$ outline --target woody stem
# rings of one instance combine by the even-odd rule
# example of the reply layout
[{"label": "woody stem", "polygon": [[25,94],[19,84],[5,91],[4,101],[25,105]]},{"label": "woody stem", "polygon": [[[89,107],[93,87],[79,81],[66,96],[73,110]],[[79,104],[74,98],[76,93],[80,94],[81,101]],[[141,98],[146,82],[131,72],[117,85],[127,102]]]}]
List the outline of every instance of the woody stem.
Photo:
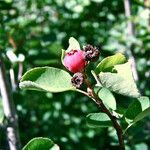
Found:
[{"label": "woody stem", "polygon": [[115,129],[118,137],[119,145],[119,150],[125,150],[125,146],[124,141],[123,133],[122,129],[120,125],[117,121],[116,117],[111,114],[111,113],[106,107],[103,102],[94,91],[94,90],[91,84],[87,78],[84,80],[84,82],[87,86],[87,94],[86,92],[82,93],[84,94],[91,98],[98,106],[102,111],[108,115],[112,122],[113,126]]}]

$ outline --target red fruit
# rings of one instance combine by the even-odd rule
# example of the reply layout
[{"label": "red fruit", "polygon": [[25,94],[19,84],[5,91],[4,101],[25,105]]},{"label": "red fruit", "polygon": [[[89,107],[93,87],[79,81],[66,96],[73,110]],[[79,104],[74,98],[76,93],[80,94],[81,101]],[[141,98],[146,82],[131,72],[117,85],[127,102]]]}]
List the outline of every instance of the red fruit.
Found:
[{"label": "red fruit", "polygon": [[64,58],[64,66],[70,71],[74,73],[83,71],[86,65],[86,62],[84,58],[84,51],[80,50],[72,50],[66,54]]}]

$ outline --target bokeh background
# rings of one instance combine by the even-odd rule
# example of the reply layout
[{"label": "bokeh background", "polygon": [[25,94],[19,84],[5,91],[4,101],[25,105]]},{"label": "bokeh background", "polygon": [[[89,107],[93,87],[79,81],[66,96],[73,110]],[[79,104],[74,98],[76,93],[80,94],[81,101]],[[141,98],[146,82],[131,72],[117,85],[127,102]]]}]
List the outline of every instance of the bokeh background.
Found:
[{"label": "bokeh background", "polygon": [[[132,53],[136,63],[136,67],[139,78],[137,82],[138,87],[143,95],[150,96],[150,0],[131,0],[131,6],[132,16],[129,18],[125,17],[124,0],[38,0],[0,0],[0,51],[5,57],[4,61],[13,92],[13,97],[19,119],[19,128],[22,146],[24,145],[31,139],[39,136],[51,138],[54,142],[58,144],[62,150],[104,150],[108,149],[113,150],[117,150],[117,138],[113,130],[109,130],[106,128],[99,129],[89,128],[86,124],[85,118],[88,113],[93,112],[98,112],[98,109],[89,99],[78,93],[70,92],[56,94],[31,91],[25,91],[18,88],[18,85],[22,70],[23,68],[23,73],[32,68],[38,66],[51,66],[65,69],[61,63],[60,59],[61,55],[61,48],[66,49],[68,46],[68,39],[72,36],[76,38],[82,45],[91,44],[101,48],[101,55],[99,60],[107,56],[115,54],[117,52],[122,52],[130,58],[130,49],[132,44]],[[128,146],[127,150],[146,150],[150,149],[150,117],[147,117],[129,130],[126,136],[126,140]],[[0,135],[0,149],[7,150],[8,146],[5,133],[1,122]],[[123,109],[127,107],[131,98],[115,95],[118,106],[123,104]],[[134,25],[134,33],[132,37],[127,37],[129,30],[126,23],[130,20]],[[15,60],[14,53],[19,61]]]}]

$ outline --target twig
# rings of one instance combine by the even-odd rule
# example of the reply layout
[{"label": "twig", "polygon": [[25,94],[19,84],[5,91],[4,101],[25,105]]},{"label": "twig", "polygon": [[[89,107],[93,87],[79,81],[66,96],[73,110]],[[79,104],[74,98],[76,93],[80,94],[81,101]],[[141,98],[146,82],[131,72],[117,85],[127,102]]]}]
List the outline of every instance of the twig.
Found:
[{"label": "twig", "polygon": [[84,94],[89,97],[97,104],[99,108],[101,108],[102,111],[108,115],[112,122],[115,129],[116,130],[119,142],[119,150],[125,150],[124,140],[123,136],[123,132],[121,127],[117,121],[115,115],[114,117],[111,113],[106,107],[102,101],[94,91],[94,90],[91,84],[86,77],[85,81],[84,81],[88,88],[87,87],[87,92],[81,92]]},{"label": "twig", "polygon": [[123,132],[121,127],[117,121],[115,116],[113,116],[103,103],[101,99],[96,95],[92,98],[94,98],[97,105],[101,108],[103,112],[107,114],[111,120],[115,129],[116,130],[119,142],[119,150],[125,150],[124,140],[123,136]]},{"label": "twig", "polygon": [[17,86],[16,85],[15,76],[13,67],[12,69],[11,67],[9,71],[11,83],[12,89],[12,91],[16,91]]},{"label": "twig", "polygon": [[8,140],[10,150],[20,150],[21,148],[19,135],[18,128],[18,122],[16,113],[13,100],[11,94],[6,77],[5,69],[3,61],[1,55],[0,56],[0,88],[2,99],[3,106],[4,112],[4,114],[6,118],[6,132]]},{"label": "twig", "polygon": [[18,77],[17,78],[19,82],[21,78],[23,73],[23,62],[19,62],[18,71]]},{"label": "twig", "polygon": [[[124,0],[124,2],[125,14],[128,20],[127,24],[127,28],[128,34],[127,36],[133,38],[131,37],[135,37],[134,32],[133,22],[131,20],[131,4],[130,0]],[[131,61],[133,76],[136,82],[137,81],[138,81],[139,78],[138,75],[136,68],[136,65],[134,55],[133,47],[134,47],[132,43],[129,48],[129,52],[128,50],[127,53],[129,56],[130,61]]]}]

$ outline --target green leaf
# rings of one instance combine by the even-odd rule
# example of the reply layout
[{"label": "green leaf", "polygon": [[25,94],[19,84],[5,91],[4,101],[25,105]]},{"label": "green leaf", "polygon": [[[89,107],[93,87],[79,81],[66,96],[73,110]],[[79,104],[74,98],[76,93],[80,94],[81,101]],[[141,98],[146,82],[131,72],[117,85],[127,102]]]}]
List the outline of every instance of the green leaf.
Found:
[{"label": "green leaf", "polygon": [[115,98],[111,92],[112,91],[110,91],[106,88],[102,88],[98,93],[98,95],[104,103],[105,105],[114,110],[116,110],[116,102]]},{"label": "green leaf", "polygon": [[134,123],[135,124],[137,122],[150,115],[150,107],[146,109],[137,115],[134,119],[132,123],[133,124]]},{"label": "green leaf", "polygon": [[139,97],[140,95],[140,94],[138,90],[134,80],[133,77],[132,73],[131,68],[130,62],[127,62],[127,63],[119,65],[115,65],[114,68],[117,72],[118,73],[102,72],[98,75],[99,77],[99,81],[103,87],[108,88],[110,90],[119,94],[126,95],[124,96]]},{"label": "green leaf", "polygon": [[62,49],[61,60],[62,64],[64,65],[64,63],[65,51],[66,50]]},{"label": "green leaf", "polygon": [[54,144],[52,140],[48,139],[49,138],[37,137],[39,138],[35,138],[29,141],[23,148],[23,150],[59,150],[59,147],[55,144]]},{"label": "green leaf", "polygon": [[142,97],[138,98],[138,100],[134,100],[132,104],[131,102],[131,104],[128,108],[125,114],[125,117],[131,120],[132,118],[132,120],[140,113],[149,107],[150,107],[150,102],[149,98],[145,96],[140,96]]},{"label": "green leaf", "polygon": [[104,113],[92,113],[88,114],[86,118],[87,124],[91,127],[108,127],[112,126],[112,123],[109,117]]},{"label": "green leaf", "polygon": [[71,78],[70,74],[63,70],[51,67],[38,67],[33,69],[32,69],[25,73],[22,78],[20,84],[19,83],[20,88],[25,89],[37,90],[41,91],[56,92],[61,92],[71,90],[75,90],[71,83]]},{"label": "green leaf", "polygon": [[129,125],[127,127],[124,131],[124,133],[133,125],[144,118],[150,115],[150,107],[146,109],[140,113],[134,118],[132,122],[130,121]]},{"label": "green leaf", "polygon": [[118,53],[112,56],[107,57],[100,62],[97,66],[95,70],[94,70],[96,74],[99,74],[101,72],[111,72],[114,66],[120,64],[122,64],[126,62],[126,59],[124,55],[120,53]]},{"label": "green leaf", "polygon": [[143,111],[149,107],[150,107],[150,101],[149,97],[146,96],[142,96],[138,98],[139,103],[140,102],[142,110]]},{"label": "green leaf", "polygon": [[141,97],[137,99],[139,100],[136,100],[130,105],[125,114],[126,120],[127,121],[129,125],[128,126],[125,130],[124,132],[128,131],[126,130],[128,129],[137,122],[150,115],[150,102],[149,98],[145,96],[141,96]]},{"label": "green leaf", "polygon": [[80,46],[78,42],[75,38],[71,37],[69,39],[69,46],[67,50],[65,51],[68,52],[72,50],[80,50]]}]

